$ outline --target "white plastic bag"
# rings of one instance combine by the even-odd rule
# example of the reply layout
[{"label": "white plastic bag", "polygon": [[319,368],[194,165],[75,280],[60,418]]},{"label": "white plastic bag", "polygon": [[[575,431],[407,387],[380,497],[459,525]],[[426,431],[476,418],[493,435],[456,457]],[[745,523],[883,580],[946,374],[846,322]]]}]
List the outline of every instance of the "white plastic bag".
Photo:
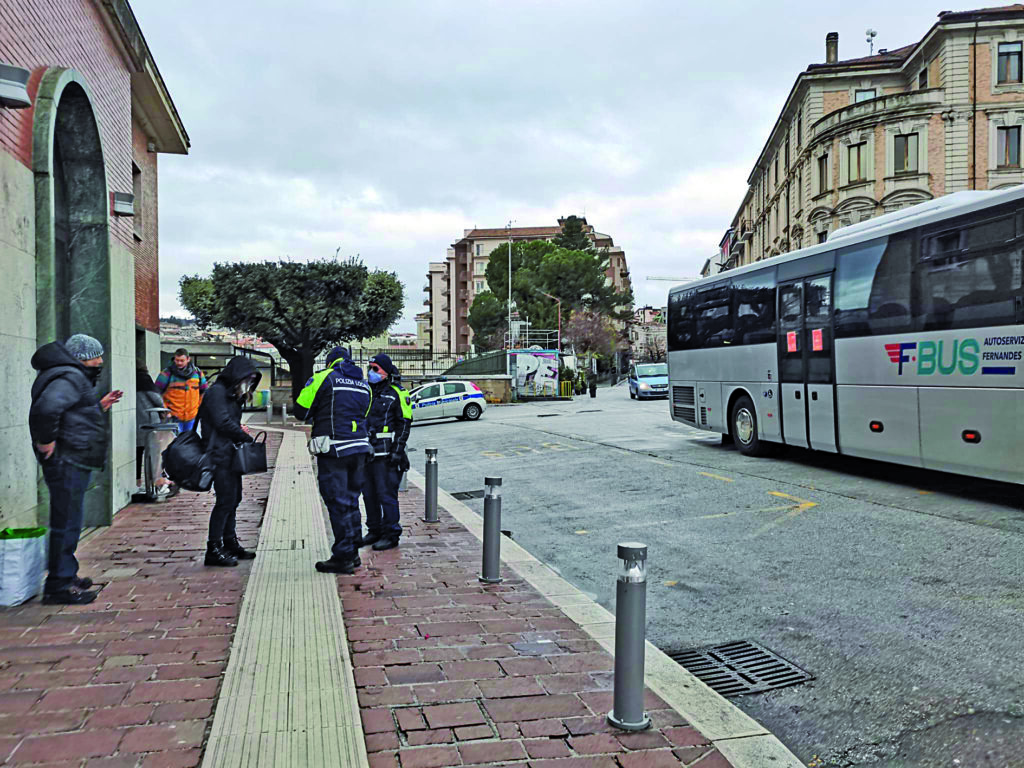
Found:
[{"label": "white plastic bag", "polygon": [[15,529],[9,528],[0,531],[0,606],[8,607],[18,605],[30,599],[41,592],[46,564],[46,528]]}]

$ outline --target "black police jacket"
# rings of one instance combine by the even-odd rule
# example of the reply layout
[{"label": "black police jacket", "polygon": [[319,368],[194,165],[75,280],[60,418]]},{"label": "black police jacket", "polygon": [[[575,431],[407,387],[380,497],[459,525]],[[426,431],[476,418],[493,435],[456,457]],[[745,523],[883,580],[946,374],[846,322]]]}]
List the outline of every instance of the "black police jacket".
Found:
[{"label": "black police jacket", "polygon": [[54,456],[88,468],[98,470],[104,467],[107,449],[107,418],[99,404],[99,398],[94,390],[94,378],[87,367],[69,353],[63,343],[56,341],[40,347],[31,358],[31,365],[39,372],[32,386],[29,424],[32,441],[38,444],[57,443]]},{"label": "black police jacket", "polygon": [[231,359],[204,395],[197,417],[200,423],[200,430],[207,447],[215,440],[211,458],[217,467],[231,467],[234,444],[252,442],[253,438],[241,428],[242,403],[235,395],[236,385],[244,379],[258,372],[250,358],[238,356]]},{"label": "black police jacket", "polygon": [[367,426],[370,441],[374,454],[378,456],[405,452],[412,422],[411,411],[406,390],[392,383],[389,378],[371,386],[373,395],[367,420]]}]

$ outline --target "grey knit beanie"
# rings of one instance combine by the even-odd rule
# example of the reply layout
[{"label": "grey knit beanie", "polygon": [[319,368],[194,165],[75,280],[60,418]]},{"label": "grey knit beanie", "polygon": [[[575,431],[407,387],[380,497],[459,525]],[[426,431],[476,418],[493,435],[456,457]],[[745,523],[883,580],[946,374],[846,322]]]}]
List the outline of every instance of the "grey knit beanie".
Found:
[{"label": "grey knit beanie", "polygon": [[90,336],[83,334],[75,334],[68,339],[65,343],[65,347],[72,356],[81,361],[88,360],[100,357],[105,353],[101,342]]}]

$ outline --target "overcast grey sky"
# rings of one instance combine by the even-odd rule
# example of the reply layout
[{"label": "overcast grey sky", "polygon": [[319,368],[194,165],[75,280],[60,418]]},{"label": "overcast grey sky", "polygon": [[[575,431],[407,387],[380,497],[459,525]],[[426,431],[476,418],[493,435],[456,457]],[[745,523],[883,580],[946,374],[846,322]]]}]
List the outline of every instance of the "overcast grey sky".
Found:
[{"label": "overcast grey sky", "polygon": [[180,313],[176,285],[182,273],[207,273],[216,261],[308,258],[358,253],[369,266],[394,269],[406,286],[406,307],[397,329],[414,330],[428,261],[440,260],[466,227],[551,225],[559,215],[581,214],[625,249],[638,304],[664,305],[669,283],[646,281],[647,276],[691,277],[712,254],[744,195],[746,178],[797,74],[810,63],[823,61],[825,33],[840,32],[840,59],[866,55],[865,28],[877,29],[876,47],[895,48],[921,39],[940,11],[979,8],[920,1],[690,3],[649,0],[401,0],[295,0],[291,3],[226,0],[133,0],[132,5],[192,141],[191,155],[160,157],[161,314]]}]

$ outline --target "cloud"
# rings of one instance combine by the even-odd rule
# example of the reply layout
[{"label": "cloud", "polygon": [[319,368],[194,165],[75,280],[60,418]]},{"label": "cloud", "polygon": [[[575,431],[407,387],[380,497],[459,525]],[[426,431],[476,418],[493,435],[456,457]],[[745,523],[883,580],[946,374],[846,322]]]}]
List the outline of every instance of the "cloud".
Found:
[{"label": "cloud", "polygon": [[429,262],[444,259],[446,248],[471,226],[550,225],[562,214],[581,213],[625,249],[639,303],[662,304],[669,285],[645,280],[646,275],[691,276],[715,250],[745,193],[745,181],[798,72],[824,56],[824,33],[839,30],[842,56],[863,55],[862,30],[869,25],[879,30],[877,44],[891,48],[920,39],[934,19],[934,5],[914,0],[898,6],[871,0],[858,4],[795,0],[782,15],[776,5],[760,3],[680,3],[675,0],[514,0],[390,0],[386,3],[304,0],[285,6],[264,1],[134,0],[133,7],[193,143],[191,155],[160,157],[161,313],[177,312],[176,285],[182,273],[207,273],[217,260],[309,258],[358,253],[368,265],[395,270],[406,286],[405,312],[399,328],[412,330],[414,314],[423,311],[421,285]]}]

